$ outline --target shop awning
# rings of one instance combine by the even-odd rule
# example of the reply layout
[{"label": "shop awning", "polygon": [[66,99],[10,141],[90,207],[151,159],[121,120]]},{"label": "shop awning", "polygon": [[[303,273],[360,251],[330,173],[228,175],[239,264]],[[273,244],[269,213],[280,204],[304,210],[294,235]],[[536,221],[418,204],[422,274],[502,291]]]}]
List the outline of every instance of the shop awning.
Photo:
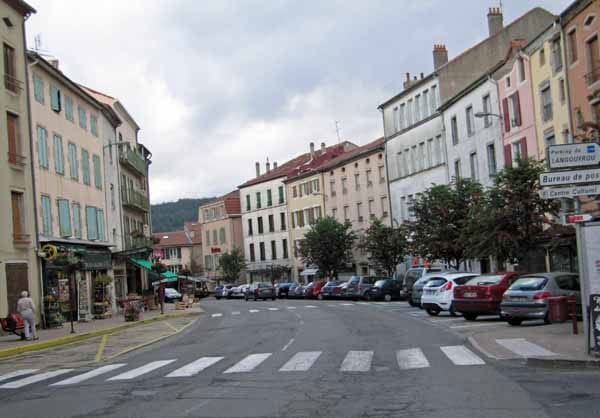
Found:
[{"label": "shop awning", "polygon": [[143,259],[137,258],[130,258],[129,260],[134,264],[138,266],[147,270],[152,270],[153,265],[151,261]]},{"label": "shop awning", "polygon": [[308,276],[315,275],[318,273],[318,269],[316,268],[310,268],[303,270],[300,274],[300,276]]},{"label": "shop awning", "polygon": [[175,281],[178,279],[178,275],[176,273],[169,271],[167,271],[161,274],[161,276],[162,278],[167,279],[171,279],[171,281]]}]

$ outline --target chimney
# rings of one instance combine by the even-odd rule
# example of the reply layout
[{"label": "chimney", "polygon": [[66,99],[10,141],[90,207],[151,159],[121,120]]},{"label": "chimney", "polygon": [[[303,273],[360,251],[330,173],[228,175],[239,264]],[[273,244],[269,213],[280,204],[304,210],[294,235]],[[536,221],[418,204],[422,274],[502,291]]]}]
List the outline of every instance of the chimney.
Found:
[{"label": "chimney", "polygon": [[266,173],[269,173],[270,171],[270,163],[268,159],[268,158],[267,156],[266,167]]},{"label": "chimney", "polygon": [[277,163],[276,160],[273,164],[273,170],[277,169]]},{"label": "chimney", "polygon": [[311,157],[314,157],[315,149],[315,147],[314,142],[310,142],[310,151]]},{"label": "chimney", "polygon": [[260,175],[260,163],[258,162],[255,163],[256,171],[256,177],[259,177]]},{"label": "chimney", "polygon": [[424,79],[424,74],[422,71],[420,74],[420,78],[421,80]]},{"label": "chimney", "polygon": [[405,89],[409,86],[411,85],[411,81],[410,74],[408,71],[406,74],[406,79],[403,84],[403,86]]},{"label": "chimney", "polygon": [[495,35],[503,29],[503,16],[501,8],[491,7],[493,8],[489,8],[489,11],[487,15],[488,20],[489,34],[490,37]]},{"label": "chimney", "polygon": [[326,146],[325,142],[321,142],[321,152],[324,153],[325,153]]},{"label": "chimney", "polygon": [[445,45],[443,44],[435,44],[434,47],[433,51],[434,69],[435,70],[444,65],[448,62],[448,52]]}]

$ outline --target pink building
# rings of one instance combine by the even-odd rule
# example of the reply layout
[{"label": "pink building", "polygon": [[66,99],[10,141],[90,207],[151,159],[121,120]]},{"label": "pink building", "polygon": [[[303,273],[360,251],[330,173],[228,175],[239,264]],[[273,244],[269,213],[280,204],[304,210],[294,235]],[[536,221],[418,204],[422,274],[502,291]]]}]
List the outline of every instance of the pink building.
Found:
[{"label": "pink building", "polygon": [[505,161],[506,166],[515,164],[518,159],[534,158],[539,159],[537,143],[533,98],[531,83],[530,58],[520,51],[519,42],[513,41],[507,62],[494,74],[494,78],[497,82],[498,96],[501,105],[502,133]]}]

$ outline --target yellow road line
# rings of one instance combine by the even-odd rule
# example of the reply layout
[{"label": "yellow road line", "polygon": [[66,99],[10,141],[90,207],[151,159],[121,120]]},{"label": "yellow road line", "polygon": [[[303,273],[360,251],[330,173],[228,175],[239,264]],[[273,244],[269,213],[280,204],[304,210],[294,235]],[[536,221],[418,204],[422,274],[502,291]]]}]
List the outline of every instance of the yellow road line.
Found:
[{"label": "yellow road line", "polygon": [[97,362],[101,361],[105,347],[107,340],[109,335],[103,335],[100,342],[95,358],[95,362]]},{"label": "yellow road line", "polygon": [[176,333],[180,331],[179,329],[175,327],[167,321],[164,321],[165,326],[166,325]]}]

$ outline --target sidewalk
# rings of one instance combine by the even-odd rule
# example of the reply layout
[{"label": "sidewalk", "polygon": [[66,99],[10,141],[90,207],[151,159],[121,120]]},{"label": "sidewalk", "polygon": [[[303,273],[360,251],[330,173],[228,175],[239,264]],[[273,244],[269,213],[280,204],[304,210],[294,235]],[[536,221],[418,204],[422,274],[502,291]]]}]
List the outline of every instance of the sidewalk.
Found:
[{"label": "sidewalk", "polygon": [[87,322],[74,322],[75,334],[71,333],[70,322],[65,322],[62,327],[50,329],[39,329],[37,333],[40,340],[34,341],[23,341],[13,334],[0,336],[0,358],[21,354],[30,351],[35,351],[88,339],[147,324],[152,322],[192,315],[200,315],[203,311],[196,302],[193,307],[183,310],[176,310],[174,304],[165,304],[165,314],[161,314],[159,310],[155,310],[144,312],[140,320],[133,322],[125,322],[123,315],[116,315],[112,318],[100,320],[94,320]]}]

